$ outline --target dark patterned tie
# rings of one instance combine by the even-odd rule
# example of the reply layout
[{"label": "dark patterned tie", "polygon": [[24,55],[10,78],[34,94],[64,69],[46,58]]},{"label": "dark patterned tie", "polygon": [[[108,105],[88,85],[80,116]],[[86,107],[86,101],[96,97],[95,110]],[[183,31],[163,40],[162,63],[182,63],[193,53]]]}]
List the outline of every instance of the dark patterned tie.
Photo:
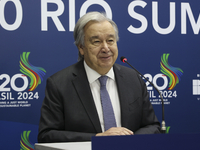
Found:
[{"label": "dark patterned tie", "polygon": [[112,127],[116,127],[116,122],[113,109],[110,98],[108,92],[106,88],[106,84],[108,77],[106,76],[101,76],[99,79],[99,81],[101,85],[100,90],[100,94],[102,106],[103,112],[104,123],[105,131]]}]

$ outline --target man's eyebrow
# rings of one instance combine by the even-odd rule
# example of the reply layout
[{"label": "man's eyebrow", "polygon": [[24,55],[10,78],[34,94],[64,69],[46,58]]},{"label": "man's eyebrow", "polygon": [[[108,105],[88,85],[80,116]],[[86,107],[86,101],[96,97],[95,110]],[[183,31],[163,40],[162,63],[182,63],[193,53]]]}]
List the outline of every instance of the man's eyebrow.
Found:
[{"label": "man's eyebrow", "polygon": [[89,40],[98,39],[100,37],[98,36],[93,36],[89,38]]},{"label": "man's eyebrow", "polygon": [[113,34],[109,34],[108,37],[115,37],[115,35]]},{"label": "man's eyebrow", "polygon": [[[97,35],[95,36],[93,36],[88,39],[90,40],[99,39],[99,36]],[[111,38],[109,37],[114,38],[115,38],[115,35],[113,34],[108,34],[107,37]]]}]

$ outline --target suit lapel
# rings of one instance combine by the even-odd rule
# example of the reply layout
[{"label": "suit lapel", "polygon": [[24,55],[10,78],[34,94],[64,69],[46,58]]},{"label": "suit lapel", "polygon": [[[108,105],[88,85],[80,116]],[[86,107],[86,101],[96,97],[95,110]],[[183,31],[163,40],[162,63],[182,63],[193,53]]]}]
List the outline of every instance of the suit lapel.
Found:
[{"label": "suit lapel", "polygon": [[85,109],[85,110],[89,117],[93,125],[97,132],[97,133],[102,132],[99,119],[96,108],[91,91],[89,84],[84,67],[82,60],[81,63],[80,61],[76,67],[77,67],[75,72],[73,72],[76,77],[75,78],[72,82],[73,82],[75,89],[76,89],[82,103]]},{"label": "suit lapel", "polygon": [[121,123],[122,127],[126,127],[128,125],[126,125],[129,115],[129,103],[128,99],[130,91],[129,93],[128,89],[129,90],[127,87],[126,80],[125,82],[125,77],[119,65],[114,65],[114,69],[115,75],[117,86],[119,96],[121,111]]}]

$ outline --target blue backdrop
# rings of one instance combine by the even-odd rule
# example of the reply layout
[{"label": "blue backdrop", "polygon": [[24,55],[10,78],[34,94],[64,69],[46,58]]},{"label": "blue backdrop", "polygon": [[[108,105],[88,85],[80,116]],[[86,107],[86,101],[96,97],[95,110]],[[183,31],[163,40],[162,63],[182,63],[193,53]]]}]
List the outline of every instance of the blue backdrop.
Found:
[{"label": "blue backdrop", "polygon": [[[117,63],[122,64],[120,57],[125,56],[131,64],[152,81],[159,89],[163,95],[165,103],[165,118],[168,133],[196,133],[200,132],[200,120],[198,116],[200,113],[200,66],[199,34],[200,24],[200,1],[194,0],[183,0],[169,1],[157,0],[153,1],[149,0],[88,0],[15,0],[0,0],[0,49],[1,51],[0,60],[0,141],[1,149],[22,149],[25,147],[33,150],[33,146],[37,141],[38,126],[40,114],[40,110],[44,96],[46,80],[49,76],[66,67],[77,62],[78,54],[78,50],[74,44],[73,33],[73,27],[78,19],[87,12],[94,11],[106,12],[108,16],[116,22],[119,28],[119,33],[120,39],[118,43],[119,53]],[[158,94],[151,86],[147,84],[150,97],[152,103],[159,121],[161,121],[161,103]]]}]

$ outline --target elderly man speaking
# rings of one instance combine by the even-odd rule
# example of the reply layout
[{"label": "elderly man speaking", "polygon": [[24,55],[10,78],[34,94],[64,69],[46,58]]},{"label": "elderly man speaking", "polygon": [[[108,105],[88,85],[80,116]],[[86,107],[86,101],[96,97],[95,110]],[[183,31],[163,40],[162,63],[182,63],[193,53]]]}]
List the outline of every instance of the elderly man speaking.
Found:
[{"label": "elderly man speaking", "polygon": [[77,23],[74,30],[74,35],[75,43],[79,51],[79,60],[77,63],[62,70],[49,77],[47,81],[45,96],[41,110],[41,115],[39,127],[38,142],[67,142],[90,141],[92,136],[128,135],[141,134],[149,134],[160,133],[160,124],[156,117],[152,106],[149,100],[148,93],[144,82],[134,70],[117,64],[115,62],[118,56],[118,51],[117,42],[119,38],[117,25],[103,14],[98,12],[89,12],[80,18]]}]

